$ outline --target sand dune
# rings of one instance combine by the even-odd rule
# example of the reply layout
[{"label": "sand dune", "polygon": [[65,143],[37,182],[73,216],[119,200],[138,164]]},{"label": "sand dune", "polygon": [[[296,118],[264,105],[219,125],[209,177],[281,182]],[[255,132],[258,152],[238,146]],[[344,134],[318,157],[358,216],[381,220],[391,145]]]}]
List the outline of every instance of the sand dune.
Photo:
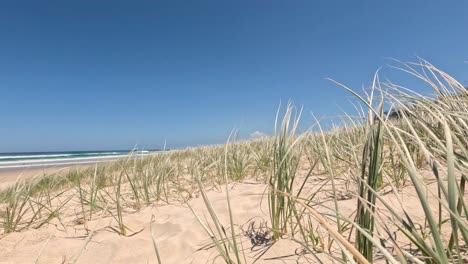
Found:
[{"label": "sand dune", "polygon": [[[86,223],[89,233],[84,229],[85,225],[76,221],[77,204],[71,203],[61,221],[55,220],[50,224],[42,227],[9,234],[0,239],[0,263],[66,263],[125,263],[158,263],[153,247],[151,234],[152,230],[163,263],[212,263],[212,261],[222,263],[209,238],[187,206],[183,204],[163,204],[150,206],[136,212],[127,212],[124,216],[125,223],[130,230],[126,236],[120,235],[111,228],[117,226],[114,217],[99,217]],[[259,257],[258,263],[314,263],[314,258],[309,254],[303,254],[302,247],[290,239],[279,240],[270,247],[260,245],[254,248],[247,236],[241,232],[253,221],[259,222],[269,220],[267,202],[261,199],[267,185],[254,183],[239,183],[230,186],[230,195],[233,206],[234,218],[247,262],[252,263]],[[222,222],[228,226],[229,218],[225,189],[208,191],[208,196]],[[424,214],[421,209],[417,197],[411,188],[407,188],[399,195],[404,201],[404,206],[413,214],[413,218],[424,222]],[[205,219],[209,218],[208,213],[201,197],[196,197],[188,202],[196,212]],[[345,215],[352,215],[356,207],[356,198],[340,200],[340,211]],[[323,198],[325,203],[317,209],[325,213],[332,202],[325,199],[328,194],[324,193]],[[384,199],[398,207],[396,197],[392,194],[387,194]],[[332,262],[325,256],[315,252],[325,263]],[[324,241],[331,241],[326,234],[324,232]]]},{"label": "sand dune", "polygon": [[[87,222],[89,229],[95,230],[92,235],[86,236],[82,225],[68,225],[73,223],[73,216],[66,218],[64,222],[70,221],[65,229],[57,222],[53,225],[45,227],[7,235],[0,240],[0,246],[2,250],[0,254],[0,263],[32,263],[39,257],[39,263],[59,263],[72,260],[79,254],[78,263],[156,263],[156,258],[151,239],[150,225],[164,263],[206,263],[207,259],[216,257],[217,252],[213,250],[197,250],[211,243],[207,235],[186,205],[162,205],[148,207],[138,212],[125,215],[125,222],[129,228],[138,233],[128,237],[122,236],[106,227],[115,225],[115,221],[111,216]],[[264,190],[265,185],[239,184],[232,191],[231,197],[235,203],[235,214],[236,222],[244,223],[253,217],[267,218],[268,209],[260,210],[260,196]],[[225,192],[211,191],[209,196],[221,218],[226,218],[227,213]],[[202,198],[196,198],[189,202],[196,211],[206,211]]]}]

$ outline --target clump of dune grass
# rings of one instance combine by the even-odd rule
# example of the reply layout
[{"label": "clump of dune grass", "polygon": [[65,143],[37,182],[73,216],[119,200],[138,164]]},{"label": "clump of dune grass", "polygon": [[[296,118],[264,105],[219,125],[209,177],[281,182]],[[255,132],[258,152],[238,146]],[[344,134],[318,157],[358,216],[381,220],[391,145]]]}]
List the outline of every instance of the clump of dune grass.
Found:
[{"label": "clump of dune grass", "polygon": [[[252,154],[249,148],[249,144],[241,143],[233,144],[225,156],[228,175],[230,180],[237,181],[242,181],[247,177],[250,170],[251,164],[253,159],[251,157]],[[236,136],[234,133],[234,139]]]},{"label": "clump of dune grass", "polygon": [[0,233],[6,234],[23,230],[29,228],[38,228],[47,224],[54,219],[60,220],[60,212],[63,208],[72,198],[72,196],[65,195],[63,191],[52,193],[43,187],[37,188],[35,184],[36,180],[29,182],[25,182],[18,180],[14,185],[4,190],[0,194]]},{"label": "clump of dune grass", "polygon": [[[356,220],[356,224],[365,230],[372,237],[374,233],[375,220],[374,215],[375,211],[376,197],[375,193],[371,190],[378,190],[379,185],[382,181],[382,175],[381,171],[382,167],[382,151],[383,147],[382,132],[382,126],[380,120],[375,120],[373,111],[369,110],[368,118],[366,128],[367,139],[365,143],[361,160],[361,169],[360,182],[358,186],[358,193],[359,197],[357,205]],[[367,235],[359,230],[356,233],[357,248],[369,262],[373,262],[373,251],[374,245]],[[380,102],[376,110],[380,116],[383,111],[383,102]],[[369,98],[369,105],[372,105],[373,93]]]},{"label": "clump of dune grass", "polygon": [[288,197],[279,192],[293,194],[297,168],[298,168],[301,152],[297,144],[301,137],[296,135],[296,131],[299,123],[301,112],[295,113],[295,109],[292,104],[288,104],[283,118],[281,124],[278,124],[278,113],[275,123],[275,131],[274,142],[272,148],[272,154],[273,158],[271,175],[269,179],[269,195],[268,199],[271,223],[274,234],[274,239],[279,239],[282,233],[286,233],[286,229],[292,224],[294,210],[292,202]]},{"label": "clump of dune grass", "polygon": [[[468,102],[458,99],[467,92],[465,88],[448,75],[426,62],[415,64],[402,64],[406,68],[401,69],[419,78],[435,90],[437,98],[430,98],[424,97],[414,92],[391,83],[382,84],[376,83],[373,88],[394,105],[401,113],[401,120],[395,122],[385,118],[378,107],[374,107],[371,101],[365,99],[347,87],[343,86],[357,97],[371,112],[377,119],[387,141],[394,146],[418,197],[427,222],[428,230],[419,230],[411,216],[410,212],[399,213],[383,199],[372,181],[361,181],[361,186],[365,186],[368,193],[366,199],[359,199],[360,203],[366,202],[368,209],[357,212],[357,219],[371,220],[370,225],[376,217],[374,206],[374,199],[378,200],[386,210],[390,211],[390,220],[399,230],[418,250],[419,257],[403,248],[394,241],[389,241],[400,253],[400,261],[409,258],[412,262],[417,260],[434,263],[462,262],[462,247],[466,255],[467,235],[467,222],[461,216],[461,209],[465,207],[464,196],[464,187],[466,180],[466,161],[468,156],[466,150],[468,139],[465,135],[467,116],[462,113],[467,110]],[[431,193],[426,186],[428,176],[423,176],[420,169],[421,165],[417,153],[422,153],[427,165],[431,169],[433,179],[437,184],[438,194]],[[368,239],[359,236],[360,244],[359,250],[366,255],[368,259],[372,259],[371,250]],[[376,174],[382,173],[380,153],[376,152],[376,160],[370,160],[372,167],[377,169]],[[450,239],[446,241],[442,234],[450,222]],[[429,202],[430,195],[438,200],[436,209]],[[446,170],[446,180],[442,180],[440,170]],[[373,236],[372,228],[366,228],[363,232]],[[390,234],[391,230],[386,226],[382,226],[383,231]],[[374,146],[385,144],[374,141]],[[420,72],[414,66],[420,67]],[[372,173],[367,176],[372,178]],[[444,211],[447,216],[443,216]]]},{"label": "clump of dune grass", "polygon": [[18,183],[11,189],[4,193],[2,199],[5,203],[1,213],[2,218],[2,225],[4,233],[9,233],[17,230],[18,225],[20,225],[26,214],[30,209],[31,204],[29,203],[30,199],[30,191],[29,186]]}]

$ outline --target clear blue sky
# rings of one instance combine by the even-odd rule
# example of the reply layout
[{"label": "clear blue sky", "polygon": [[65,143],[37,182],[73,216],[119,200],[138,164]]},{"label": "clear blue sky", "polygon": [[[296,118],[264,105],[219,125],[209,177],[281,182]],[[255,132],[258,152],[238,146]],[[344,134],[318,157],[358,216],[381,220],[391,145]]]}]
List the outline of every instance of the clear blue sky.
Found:
[{"label": "clear blue sky", "polygon": [[0,152],[103,149],[129,149],[136,144],[149,148],[162,146],[165,140],[173,147],[224,142],[233,128],[238,128],[244,137],[255,131],[271,133],[278,103],[290,99],[305,109],[304,123],[311,122],[310,111],[319,116],[335,115],[348,106],[349,94],[324,79],[329,76],[358,90],[369,83],[376,69],[388,63],[387,57],[414,61],[418,55],[447,71],[466,84],[468,62],[468,1],[320,1],[173,1],[0,1]]}]

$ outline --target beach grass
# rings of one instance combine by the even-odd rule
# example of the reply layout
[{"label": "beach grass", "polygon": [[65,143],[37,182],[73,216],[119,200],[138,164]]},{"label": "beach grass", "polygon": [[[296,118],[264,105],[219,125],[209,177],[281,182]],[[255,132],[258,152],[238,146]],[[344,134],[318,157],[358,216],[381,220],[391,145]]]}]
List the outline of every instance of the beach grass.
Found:
[{"label": "beach grass", "polygon": [[[449,75],[422,59],[417,63],[399,63],[398,69],[420,80],[422,84],[432,89],[432,93],[422,94],[390,82],[381,82],[377,74],[371,87],[362,93],[334,82],[354,96],[361,110],[356,114],[344,114],[338,126],[326,126],[316,118],[310,129],[299,131],[302,111],[291,103],[278,110],[273,136],[255,140],[236,140],[236,133],[232,134],[226,144],[168,151],[144,157],[131,155],[122,160],[19,181],[11,187],[0,191],[0,232],[3,236],[33,228],[40,228],[54,221],[61,223],[63,218],[70,216],[68,208],[80,208],[73,211],[76,224],[83,225],[91,233],[86,223],[104,215],[114,218],[108,228],[122,236],[131,236],[138,232],[126,225],[126,217],[149,206],[176,204],[187,207],[200,224],[224,263],[251,263],[261,258],[248,258],[250,245],[246,245],[236,219],[236,202],[230,195],[236,183],[251,182],[265,186],[265,193],[257,197],[268,204],[269,217],[264,220],[267,233],[271,232],[271,245],[285,239],[297,245],[316,262],[331,261],[353,263],[372,263],[378,261],[390,263],[466,263],[468,254],[468,209],[466,189],[468,174],[468,90]],[[207,193],[214,190],[224,192],[226,196],[226,217],[222,217],[212,204]],[[409,192],[417,198],[419,212],[424,216],[422,220],[405,206],[404,194]],[[210,217],[205,218],[188,204],[199,195]],[[161,245],[151,231],[152,244],[158,263],[164,263],[159,249]]]}]

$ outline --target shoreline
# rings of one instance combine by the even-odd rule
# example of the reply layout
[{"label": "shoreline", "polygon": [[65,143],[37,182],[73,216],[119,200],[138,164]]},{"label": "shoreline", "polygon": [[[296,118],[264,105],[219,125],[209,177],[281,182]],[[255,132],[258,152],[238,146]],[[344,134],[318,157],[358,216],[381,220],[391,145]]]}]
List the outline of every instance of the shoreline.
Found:
[{"label": "shoreline", "polygon": [[36,170],[40,170],[50,168],[59,168],[75,166],[87,166],[99,163],[110,162],[116,161],[128,157],[144,157],[156,154],[158,154],[154,152],[150,153],[138,154],[112,155],[100,156],[87,157],[65,158],[57,158],[53,159],[49,158],[41,159],[21,160],[7,161],[0,161],[0,176],[5,173],[19,172],[23,171]]},{"label": "shoreline", "polygon": [[[115,155],[111,156],[82,157],[78,158],[50,159],[21,161],[0,162],[0,189],[4,189],[12,184],[21,179],[24,180],[39,176],[61,172],[65,172],[71,169],[78,168],[82,169],[100,164],[102,164],[114,162],[129,156],[130,155]],[[149,153],[133,155],[131,156],[145,157],[157,154],[157,152]]]},{"label": "shoreline", "polygon": [[0,172],[5,171],[27,169],[36,169],[52,167],[59,166],[71,166],[79,164],[93,164],[97,163],[114,161],[128,156],[129,155],[121,155],[117,156],[113,156],[93,157],[79,158],[57,159],[30,160],[26,162],[24,161],[18,161],[6,162],[0,163]]},{"label": "shoreline", "polygon": [[85,164],[63,165],[59,165],[37,168],[30,168],[26,167],[8,170],[0,170],[0,190],[5,188],[15,183],[19,180],[25,180],[33,178],[39,176],[61,172],[65,172],[75,168],[83,169],[95,165],[93,164]]}]

